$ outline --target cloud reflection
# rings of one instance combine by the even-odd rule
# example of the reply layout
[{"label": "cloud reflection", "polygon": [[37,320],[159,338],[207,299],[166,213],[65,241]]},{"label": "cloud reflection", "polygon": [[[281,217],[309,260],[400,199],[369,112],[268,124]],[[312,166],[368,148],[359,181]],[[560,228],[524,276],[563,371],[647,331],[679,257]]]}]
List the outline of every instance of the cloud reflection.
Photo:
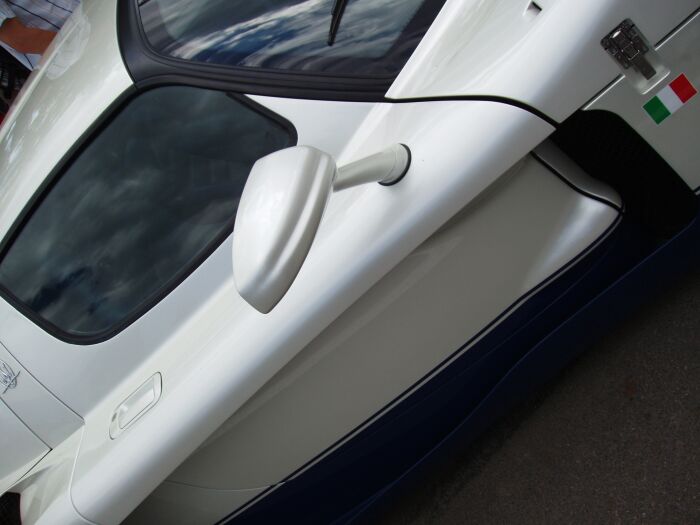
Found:
[{"label": "cloud reflection", "polygon": [[147,92],[131,103],[71,166],[39,206],[0,264],[0,283],[41,316],[71,334],[99,333],[124,320],[189,265],[232,222],[249,170],[258,158],[288,145],[289,135],[279,125],[225,94],[186,87],[169,87]]},{"label": "cloud reflection", "polygon": [[[302,70],[329,70],[341,68],[349,61],[356,65],[362,63],[367,70],[389,68],[381,59],[394,50],[400,37],[425,0],[349,0],[334,47],[326,45],[334,0],[304,0],[273,2],[209,1],[199,9],[192,8],[192,0],[153,0],[143,7],[144,24],[147,29],[156,27],[163,19],[167,32],[148,31],[152,43],[164,53],[178,58],[238,66]],[[414,39],[407,45],[412,49],[417,43],[413,35],[408,36]],[[399,53],[404,49],[398,46]]]}]

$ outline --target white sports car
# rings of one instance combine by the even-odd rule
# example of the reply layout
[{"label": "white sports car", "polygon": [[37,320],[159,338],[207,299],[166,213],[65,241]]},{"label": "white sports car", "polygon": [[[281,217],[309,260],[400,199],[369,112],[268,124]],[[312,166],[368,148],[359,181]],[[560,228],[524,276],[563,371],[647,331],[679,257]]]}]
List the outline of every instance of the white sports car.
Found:
[{"label": "white sports car", "polygon": [[596,334],[613,324],[652,290],[700,259],[698,214],[700,99],[700,6],[698,0],[85,0],[47,52],[0,128],[0,495],[0,518],[30,524],[346,523],[355,519],[427,461],[471,439],[526,393],[561,370]]}]

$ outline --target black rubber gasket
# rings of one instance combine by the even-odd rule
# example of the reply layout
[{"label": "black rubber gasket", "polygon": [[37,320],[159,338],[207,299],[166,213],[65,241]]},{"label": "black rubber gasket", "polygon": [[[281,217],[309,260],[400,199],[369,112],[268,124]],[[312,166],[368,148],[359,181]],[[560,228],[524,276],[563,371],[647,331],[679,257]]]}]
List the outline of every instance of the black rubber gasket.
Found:
[{"label": "black rubber gasket", "polygon": [[400,145],[405,149],[408,155],[408,161],[406,166],[402,173],[394,180],[390,182],[379,182],[380,185],[385,186],[392,186],[398,183],[405,177],[411,166],[412,160],[412,156],[410,148],[406,145],[402,143]]},{"label": "black rubber gasket", "polygon": [[493,102],[512,106],[526,111],[538,117],[549,124],[556,129],[560,126],[560,123],[538,109],[520,101],[506,97],[499,96],[479,95],[453,95],[449,96],[421,97],[396,99],[384,98],[383,102],[398,104],[411,103],[431,102],[460,101]]}]

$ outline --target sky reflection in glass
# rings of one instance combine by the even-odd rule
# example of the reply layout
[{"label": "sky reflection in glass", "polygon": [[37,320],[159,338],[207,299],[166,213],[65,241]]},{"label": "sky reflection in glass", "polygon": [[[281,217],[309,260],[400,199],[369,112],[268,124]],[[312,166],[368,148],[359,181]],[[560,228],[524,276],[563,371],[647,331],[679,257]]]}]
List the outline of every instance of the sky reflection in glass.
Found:
[{"label": "sky reflection in glass", "polygon": [[181,59],[234,66],[358,75],[396,75],[416,47],[444,0],[349,0],[334,46],[327,44],[334,0],[257,0],[253,2],[236,0],[152,0],[141,8],[142,20],[152,46],[162,54]]},{"label": "sky reflection in glass", "polygon": [[277,122],[224,93],[187,87],[164,87],[144,93],[130,103],[82,153],[65,172],[36,209],[0,263],[0,284],[42,318],[71,335],[88,335],[106,332],[135,314],[191,265],[212,243],[231,231],[240,196],[250,170],[257,158],[290,145],[290,133]]}]

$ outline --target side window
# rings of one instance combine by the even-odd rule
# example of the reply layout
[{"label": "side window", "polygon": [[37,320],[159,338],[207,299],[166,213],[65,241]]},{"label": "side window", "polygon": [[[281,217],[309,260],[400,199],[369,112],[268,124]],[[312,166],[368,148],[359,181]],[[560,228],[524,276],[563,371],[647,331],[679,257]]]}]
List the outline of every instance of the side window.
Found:
[{"label": "side window", "polygon": [[289,124],[272,116],[245,100],[220,92],[195,88],[170,86],[148,91],[135,98],[97,135],[42,196],[6,250],[0,263],[0,288],[9,299],[23,304],[39,322],[72,338],[94,338],[117,330],[140,316],[175,285],[231,233],[238,202],[251,167],[258,158],[293,144],[297,138]]}]

